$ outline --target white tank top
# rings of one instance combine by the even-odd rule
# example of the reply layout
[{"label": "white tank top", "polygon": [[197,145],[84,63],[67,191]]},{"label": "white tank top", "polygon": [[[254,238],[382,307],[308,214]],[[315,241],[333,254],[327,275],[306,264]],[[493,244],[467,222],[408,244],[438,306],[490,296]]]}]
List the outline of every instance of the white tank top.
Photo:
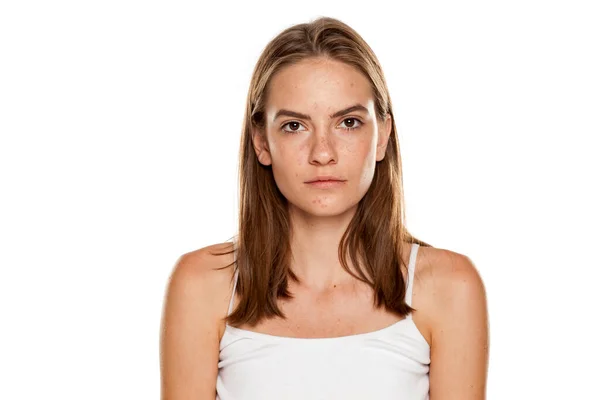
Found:
[{"label": "white tank top", "polygon": [[[276,336],[237,328],[227,324],[220,345],[216,391],[216,400],[296,400],[367,399],[388,400],[429,400],[429,379],[430,349],[428,343],[417,328],[410,313],[406,318],[384,328],[367,333],[328,338],[299,338]],[[411,305],[413,281],[416,257],[419,245],[415,243],[412,247],[409,260],[406,302]],[[233,290],[235,294],[238,273],[236,269]],[[228,316],[232,309],[234,296],[232,295],[229,305]]]}]

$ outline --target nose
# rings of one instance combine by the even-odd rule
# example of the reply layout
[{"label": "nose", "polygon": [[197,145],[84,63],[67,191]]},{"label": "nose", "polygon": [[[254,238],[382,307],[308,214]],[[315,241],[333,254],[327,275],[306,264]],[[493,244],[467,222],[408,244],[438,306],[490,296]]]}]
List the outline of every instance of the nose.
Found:
[{"label": "nose", "polygon": [[322,130],[323,133],[316,133],[314,136],[313,142],[311,146],[310,159],[310,164],[318,164],[325,165],[332,162],[337,163],[337,152],[335,148],[334,138],[326,130]]}]

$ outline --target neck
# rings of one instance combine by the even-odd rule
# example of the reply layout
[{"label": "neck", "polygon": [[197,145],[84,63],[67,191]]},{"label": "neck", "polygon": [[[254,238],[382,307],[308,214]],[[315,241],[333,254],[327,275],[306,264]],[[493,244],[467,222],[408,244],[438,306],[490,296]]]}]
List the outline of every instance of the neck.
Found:
[{"label": "neck", "polygon": [[342,266],[338,256],[338,250],[341,239],[349,224],[356,210],[355,208],[334,216],[320,216],[308,215],[297,210],[290,210],[291,232],[291,247],[292,253],[291,268],[300,280],[300,286],[306,289],[318,291],[323,291],[348,282],[354,279]]}]

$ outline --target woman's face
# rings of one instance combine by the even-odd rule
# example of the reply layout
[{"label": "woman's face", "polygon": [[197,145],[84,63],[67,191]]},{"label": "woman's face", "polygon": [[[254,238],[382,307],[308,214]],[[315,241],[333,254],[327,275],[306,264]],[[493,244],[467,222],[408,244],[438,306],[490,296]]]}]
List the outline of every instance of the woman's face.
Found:
[{"label": "woman's face", "polygon": [[[271,165],[276,185],[292,206],[314,216],[333,216],[352,209],[366,193],[373,179],[376,163],[383,159],[391,129],[391,120],[389,114],[383,124],[377,121],[371,87],[368,80],[353,67],[338,61],[311,58],[284,68],[271,78],[265,112],[265,138],[253,131],[253,142],[259,161],[265,165]],[[327,189],[306,183],[324,175],[331,175],[345,181]]]}]

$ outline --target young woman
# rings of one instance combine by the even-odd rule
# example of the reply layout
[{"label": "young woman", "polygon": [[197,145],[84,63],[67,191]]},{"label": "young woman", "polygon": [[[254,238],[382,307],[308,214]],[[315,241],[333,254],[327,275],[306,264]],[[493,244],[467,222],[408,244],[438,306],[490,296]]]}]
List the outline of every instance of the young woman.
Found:
[{"label": "young woman", "polygon": [[401,161],[391,101],[380,65],[370,47],[353,29],[336,19],[322,18],[286,29],[267,45],[255,68],[249,90],[240,156],[240,206],[239,231],[232,242],[216,244],[182,255],[173,270],[166,293],[161,336],[161,360],[162,396],[164,400],[195,399],[243,400],[254,399],[383,399],[480,400],[485,398],[488,358],[488,325],[485,289],[476,268],[467,256],[449,250],[437,249],[409,234],[404,223]]}]

